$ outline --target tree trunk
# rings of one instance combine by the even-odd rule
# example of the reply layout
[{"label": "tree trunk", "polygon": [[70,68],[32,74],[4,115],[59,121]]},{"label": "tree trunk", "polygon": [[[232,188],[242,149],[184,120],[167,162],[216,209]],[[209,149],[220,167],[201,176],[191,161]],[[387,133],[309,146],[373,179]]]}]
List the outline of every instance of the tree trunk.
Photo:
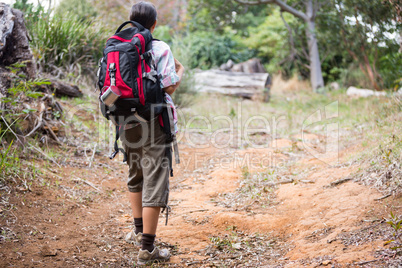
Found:
[{"label": "tree trunk", "polygon": [[317,39],[315,33],[315,17],[313,4],[313,0],[306,0],[306,10],[307,20],[306,22],[307,26],[306,31],[306,35],[308,43],[309,54],[310,72],[310,78],[313,90],[317,90],[319,88],[324,86],[324,83],[322,74],[321,65],[318,48]]},{"label": "tree trunk", "polygon": [[379,75],[376,73],[375,73],[371,65],[370,64],[368,57],[366,53],[364,53],[364,61],[368,77],[369,77],[371,83],[375,90],[380,91],[378,90],[382,90],[381,89],[378,85],[376,81],[376,77]]}]

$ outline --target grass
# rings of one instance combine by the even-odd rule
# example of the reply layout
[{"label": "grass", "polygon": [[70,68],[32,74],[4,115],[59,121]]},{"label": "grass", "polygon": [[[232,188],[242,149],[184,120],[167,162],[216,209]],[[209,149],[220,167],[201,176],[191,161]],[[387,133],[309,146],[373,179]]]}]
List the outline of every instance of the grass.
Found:
[{"label": "grass", "polygon": [[[247,122],[254,117],[262,117],[267,120],[252,120],[248,128],[258,130],[265,129],[266,135],[258,134],[251,137],[262,142],[265,148],[269,148],[274,138],[282,138],[292,141],[292,148],[287,150],[281,149],[277,153],[289,152],[297,156],[306,153],[300,146],[302,129],[307,125],[305,133],[318,135],[317,146],[325,149],[328,136],[326,127],[331,124],[337,129],[329,134],[338,134],[338,153],[348,148],[355,148],[349,153],[349,161],[361,166],[360,171],[356,172],[355,177],[367,184],[374,185],[385,193],[392,190],[394,194],[402,192],[402,177],[401,173],[402,151],[402,98],[394,96],[363,98],[352,98],[346,95],[346,89],[328,92],[324,95],[315,93],[307,88],[303,90],[293,84],[293,90],[275,90],[269,103],[256,102],[225,96],[220,96],[208,94],[199,94],[191,107],[181,110],[179,116],[180,132],[198,132],[197,136],[216,133],[220,130],[226,129],[226,134],[236,133],[241,126],[243,130]],[[265,179],[271,180],[270,168],[261,173],[249,174],[243,177],[241,190],[235,194],[239,196],[248,196],[248,202],[256,200],[265,205],[269,204],[269,193],[272,189],[263,184]],[[246,200],[235,196],[225,195],[222,201],[228,206],[244,206],[248,204]],[[240,147],[241,150],[253,145],[248,144],[243,131]],[[308,125],[315,121],[308,117],[315,114],[315,119],[321,119],[316,124]],[[367,176],[372,173],[378,174],[377,178],[371,179]],[[277,169],[273,171],[283,175],[282,171]],[[195,116],[199,120],[192,120]]]},{"label": "grass", "polygon": [[33,51],[33,54],[42,71],[52,74],[57,77],[66,78],[78,82],[82,74],[93,72],[95,64],[101,56],[105,42],[110,33],[99,23],[84,20],[73,14],[67,13],[62,16],[58,14],[51,15],[45,12],[35,21],[28,22],[28,29],[32,37],[31,47]]},{"label": "grass", "polygon": [[274,237],[269,234],[258,234],[260,233],[248,234],[236,229],[236,226],[228,226],[228,228],[231,232],[222,236],[216,236],[210,237],[211,245],[206,250],[206,255],[210,257],[203,261],[214,267],[236,267],[240,266],[253,267],[272,266],[273,264],[277,265],[274,260],[281,256],[285,255],[288,246],[281,242],[278,238]]},{"label": "grass", "polygon": [[[349,145],[356,141],[368,145],[389,133],[397,133],[402,129],[401,100],[395,97],[379,98],[364,98],[356,99],[346,96],[345,90],[330,92],[326,95],[317,94],[307,90],[300,90],[296,92],[274,93],[269,103],[254,102],[225,96],[200,95],[195,98],[194,105],[189,109],[185,109],[181,111],[179,123],[182,129],[188,129],[206,126],[206,121],[200,119],[198,123],[190,120],[193,116],[203,117],[211,126],[211,132],[228,126],[227,120],[217,120],[219,115],[233,121],[235,127],[244,126],[251,117],[262,116],[270,123],[269,127],[276,127],[276,132],[279,137],[288,138],[301,133],[303,125],[308,117],[318,111],[322,116],[321,121],[317,125],[322,127],[316,127],[313,132],[321,134],[325,134],[324,126],[330,121],[325,118],[325,112],[331,112],[339,115],[331,121],[339,122],[340,138],[340,143]],[[263,121],[253,120],[249,126],[262,128],[266,127]]]}]

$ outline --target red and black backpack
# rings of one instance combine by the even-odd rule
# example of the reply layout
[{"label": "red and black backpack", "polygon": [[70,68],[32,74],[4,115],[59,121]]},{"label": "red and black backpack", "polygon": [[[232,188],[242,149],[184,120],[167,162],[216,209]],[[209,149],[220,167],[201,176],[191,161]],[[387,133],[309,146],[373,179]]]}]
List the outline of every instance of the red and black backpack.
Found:
[{"label": "red and black backpack", "polygon": [[[98,74],[98,85],[101,91],[100,96],[111,85],[110,72],[111,63],[115,65],[115,79],[116,85],[121,92],[121,95],[111,108],[101,104],[102,113],[108,119],[112,116],[117,117],[131,115],[135,111],[146,120],[150,120],[152,116],[156,116],[162,112],[162,107],[156,104],[162,104],[164,94],[156,71],[156,67],[151,54],[152,44],[152,36],[149,30],[138,23],[133,21],[126,21],[117,30],[115,34],[108,39],[100,62]],[[134,26],[123,30],[124,26],[131,23]]]},{"label": "red and black backpack", "polygon": [[[169,121],[164,103],[164,93],[160,85],[160,80],[157,74],[155,64],[151,52],[153,39],[150,31],[137,22],[131,21],[126,21],[117,29],[115,34],[108,39],[99,64],[98,75],[98,84],[100,91],[100,99],[102,95],[114,81],[121,94],[111,107],[100,101],[100,106],[103,116],[109,120],[112,119],[116,125],[116,134],[115,151],[110,158],[112,158],[120,151],[125,152],[117,146],[117,141],[123,128],[124,124],[130,123],[125,120],[135,113],[147,121],[158,115],[163,119],[163,128],[166,134],[171,133]],[[128,24],[135,26],[122,30]]]}]

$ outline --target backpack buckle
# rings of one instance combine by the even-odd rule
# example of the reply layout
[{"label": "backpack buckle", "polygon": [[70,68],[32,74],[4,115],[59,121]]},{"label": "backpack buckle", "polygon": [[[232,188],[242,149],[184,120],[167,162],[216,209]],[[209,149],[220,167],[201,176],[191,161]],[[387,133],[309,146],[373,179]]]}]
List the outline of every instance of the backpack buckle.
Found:
[{"label": "backpack buckle", "polygon": [[109,68],[109,74],[111,86],[115,86],[116,85],[115,74],[116,70],[115,63],[110,63]]}]

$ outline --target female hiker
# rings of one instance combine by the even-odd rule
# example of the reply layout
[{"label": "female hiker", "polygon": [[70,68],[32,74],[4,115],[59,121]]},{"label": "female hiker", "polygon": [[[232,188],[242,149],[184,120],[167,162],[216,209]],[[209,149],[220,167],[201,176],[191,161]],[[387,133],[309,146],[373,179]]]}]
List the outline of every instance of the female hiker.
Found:
[{"label": "female hiker", "polygon": [[[143,265],[151,263],[155,261],[168,261],[171,255],[167,249],[160,249],[154,246],[159,215],[162,207],[166,207],[169,190],[169,163],[165,152],[166,136],[161,127],[157,116],[146,123],[142,122],[125,128],[124,134],[122,138],[125,150],[127,154],[127,162],[129,166],[128,186],[129,192],[129,198],[134,218],[134,230],[128,234],[125,239],[129,242],[141,247],[138,257],[138,264]],[[160,78],[161,87],[166,93],[171,94],[178,88],[184,71],[182,64],[174,58],[172,53],[168,45],[162,41],[152,40],[152,52],[155,62],[157,72]],[[157,12],[153,4],[146,2],[140,2],[132,6],[129,19],[133,21],[137,22],[152,32],[154,31],[157,21]],[[140,146],[130,146],[130,144],[140,144]]]}]

